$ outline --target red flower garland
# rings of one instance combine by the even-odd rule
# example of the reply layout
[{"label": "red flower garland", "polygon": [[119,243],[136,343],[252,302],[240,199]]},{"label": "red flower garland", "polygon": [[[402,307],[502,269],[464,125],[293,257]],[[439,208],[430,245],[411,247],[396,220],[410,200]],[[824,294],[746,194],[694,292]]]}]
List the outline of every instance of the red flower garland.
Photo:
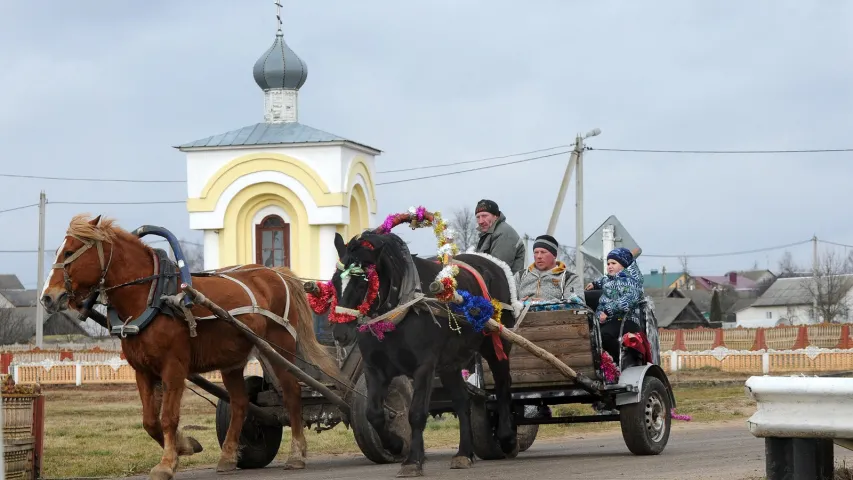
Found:
[{"label": "red flower garland", "polygon": [[331,282],[315,282],[320,291],[319,295],[312,293],[307,295],[309,304],[312,309],[316,314],[321,315],[329,309],[330,301],[335,298],[335,290]]},{"label": "red flower garland", "polygon": [[[347,323],[356,320],[356,316],[346,313],[340,313],[336,312],[337,302],[337,296],[333,285],[329,282],[317,282],[317,285],[320,289],[320,294],[308,294],[308,301],[313,311],[319,315],[329,311],[329,321],[333,323]],[[379,279],[374,266],[368,266],[366,272],[368,283],[368,291],[364,300],[356,309],[363,315],[367,315],[373,303],[378,295],[379,285]]]}]

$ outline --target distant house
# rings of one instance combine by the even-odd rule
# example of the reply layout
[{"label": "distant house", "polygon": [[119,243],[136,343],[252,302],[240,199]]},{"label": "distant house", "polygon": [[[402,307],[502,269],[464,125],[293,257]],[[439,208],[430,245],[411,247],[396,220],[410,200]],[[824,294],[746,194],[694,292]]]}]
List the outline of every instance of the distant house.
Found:
[{"label": "distant house", "polygon": [[667,289],[676,288],[688,290],[693,288],[693,283],[691,277],[685,272],[662,273],[656,269],[652,269],[648,274],[644,273],[644,286],[648,288],[661,289]]},{"label": "distant house", "polygon": [[[777,278],[763,294],[746,306],[736,312],[736,318],[737,326],[747,328],[768,328],[780,325],[799,325],[820,323],[822,319],[817,317],[813,308],[815,297],[810,286],[814,280],[810,277]],[[841,307],[841,312],[833,321],[840,323],[845,323],[851,321],[850,308],[853,304],[853,275],[836,275],[834,294],[840,297],[838,303]]]},{"label": "distant house", "polygon": [[[650,288],[646,287],[644,291],[647,296],[651,297],[655,305],[656,314],[660,328],[694,328],[700,326],[708,328],[718,328],[722,325],[712,325],[709,320],[710,314],[711,292],[695,290],[682,290],[675,288],[668,289]],[[670,300],[680,300],[674,303]]]},{"label": "distant house", "polygon": [[690,329],[700,327],[710,328],[709,322],[692,300],[688,298],[667,297],[665,298],[653,298],[655,309],[655,315],[659,328],[674,329]]},{"label": "distant house", "polygon": [[732,271],[720,276],[693,276],[695,283],[695,288],[699,290],[704,290],[708,291],[730,289],[736,291],[753,291],[758,289],[757,282],[737,272]]},{"label": "distant house", "polygon": [[769,270],[763,269],[765,270],[755,270],[741,271],[737,273],[742,276],[747,278],[751,280],[757,284],[767,283],[768,284],[773,283],[777,279],[777,275],[776,275]]}]

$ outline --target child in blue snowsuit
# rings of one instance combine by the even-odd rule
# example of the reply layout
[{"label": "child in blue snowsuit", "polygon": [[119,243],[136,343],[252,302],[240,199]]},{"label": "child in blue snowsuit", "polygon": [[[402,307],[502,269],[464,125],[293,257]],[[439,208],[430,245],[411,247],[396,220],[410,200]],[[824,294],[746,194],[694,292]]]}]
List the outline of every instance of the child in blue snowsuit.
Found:
[{"label": "child in blue snowsuit", "polygon": [[621,334],[641,332],[638,307],[643,295],[643,277],[632,254],[628,249],[619,247],[613,250],[607,255],[607,274],[587,285],[587,289],[601,289],[602,293],[594,317],[600,321],[602,348],[610,354],[618,367],[619,361],[619,349],[620,328],[624,324]]}]

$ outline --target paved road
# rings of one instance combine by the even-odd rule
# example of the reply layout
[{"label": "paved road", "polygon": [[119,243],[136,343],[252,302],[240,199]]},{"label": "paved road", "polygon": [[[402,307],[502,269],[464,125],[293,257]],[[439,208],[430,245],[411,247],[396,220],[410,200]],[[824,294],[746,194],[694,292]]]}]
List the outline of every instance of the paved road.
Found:
[{"label": "paved road", "polygon": [[[665,480],[732,480],[762,478],[764,474],[764,441],[749,434],[744,421],[713,425],[687,424],[679,422],[675,424],[666,450],[660,456],[638,457],[630,454],[624,444],[619,431],[603,433],[581,434],[563,438],[538,440],[531,448],[513,460],[497,461],[477,461],[471,470],[449,470],[450,457],[456,451],[446,450],[428,450],[428,459],[425,465],[425,476],[429,478],[458,480],[483,479],[559,480],[570,479],[603,480],[647,478]],[[296,480],[393,479],[400,465],[377,465],[358,455],[309,457],[308,469],[301,471],[284,471],[277,463],[261,470],[239,471],[224,476],[218,475],[211,469],[179,471],[175,480],[279,480],[283,478]],[[837,462],[846,459],[848,466],[853,459],[853,452],[836,446],[835,451]],[[140,480],[148,477],[133,477]]]}]

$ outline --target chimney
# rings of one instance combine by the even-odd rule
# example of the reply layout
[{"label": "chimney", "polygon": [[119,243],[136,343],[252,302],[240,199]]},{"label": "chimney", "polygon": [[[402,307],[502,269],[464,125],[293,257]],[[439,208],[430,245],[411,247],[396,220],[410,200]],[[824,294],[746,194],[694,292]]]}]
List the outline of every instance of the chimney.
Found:
[{"label": "chimney", "polygon": [[728,277],[729,283],[734,286],[737,282],[737,273],[735,272],[729,272]]}]

